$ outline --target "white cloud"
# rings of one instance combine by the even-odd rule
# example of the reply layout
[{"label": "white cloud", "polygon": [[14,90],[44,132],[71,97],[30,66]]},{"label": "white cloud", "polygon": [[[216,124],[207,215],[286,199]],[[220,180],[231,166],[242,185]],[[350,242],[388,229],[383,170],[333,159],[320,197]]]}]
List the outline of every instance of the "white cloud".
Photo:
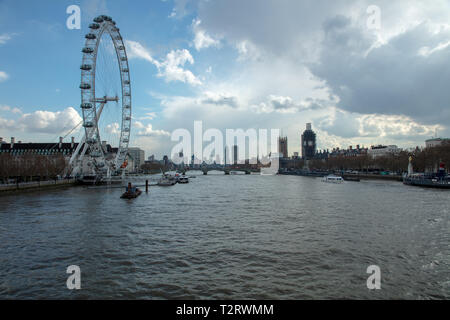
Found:
[{"label": "white cloud", "polygon": [[107,125],[106,124],[105,131],[106,133],[114,135],[119,135],[120,133],[120,124],[115,122]]},{"label": "white cloud", "polygon": [[219,47],[220,45],[220,40],[214,39],[204,30],[200,27],[201,21],[196,19],[194,19],[192,24],[192,28],[194,33],[194,40],[193,40],[195,48],[199,51],[199,50],[204,49],[210,47]]},{"label": "white cloud", "polygon": [[239,41],[235,46],[239,54],[238,60],[241,61],[249,60],[253,60],[255,61],[262,58],[261,57],[262,53],[261,52],[251,41],[247,40],[242,40],[244,41]]},{"label": "white cloud", "polygon": [[149,112],[145,113],[145,116],[141,117],[136,118],[139,120],[154,120],[157,116],[158,115],[154,112]]},{"label": "white cloud", "polygon": [[5,119],[1,117],[0,118],[0,128],[3,129],[12,130],[17,129],[16,126],[16,122],[13,120],[9,119]]},{"label": "white cloud", "polygon": [[[34,133],[61,134],[70,130],[79,125],[82,119],[76,110],[71,107],[69,107],[64,110],[55,112],[39,110],[32,113],[26,113],[21,115],[17,120],[11,119],[2,119],[2,123],[8,125],[9,129],[23,132]],[[10,110],[14,113],[15,108]],[[17,109],[15,113],[19,113]]]},{"label": "white cloud", "polygon": [[152,124],[147,124],[146,126],[141,123],[137,121],[134,123],[137,128],[141,129],[142,130],[138,131],[137,136],[145,136],[149,137],[158,136],[164,136],[169,137],[171,134],[168,132],[163,130],[159,130],[153,129]]},{"label": "white cloud", "polygon": [[434,53],[445,49],[450,46],[450,41],[446,41],[448,42],[439,43],[436,47],[432,48],[425,46],[419,49],[419,50],[418,54],[425,57],[428,57]]},{"label": "white cloud", "polygon": [[188,12],[187,6],[189,1],[190,0],[175,0],[174,3],[174,7],[172,10],[172,11],[168,17],[171,18],[175,18],[180,19],[184,17]]},{"label": "white cloud", "polygon": [[136,41],[126,40],[125,42],[127,49],[127,55],[129,59],[138,58],[143,59],[149,62],[155,64],[158,68],[159,64],[156,60],[155,61],[152,57],[148,49],[144,48],[140,43]]},{"label": "white cloud", "polygon": [[9,77],[9,76],[6,72],[2,71],[0,71],[0,82],[2,82],[6,81]]},{"label": "white cloud", "polygon": [[6,112],[10,112],[14,114],[20,114],[22,113],[21,109],[20,109],[16,107],[12,107],[4,105],[0,105],[0,111]]},{"label": "white cloud", "polygon": [[346,139],[352,139],[360,144],[363,140],[372,144],[383,143],[387,141],[411,141],[424,140],[433,135],[436,129],[441,129],[440,125],[426,125],[418,123],[409,117],[396,115],[362,114],[349,112],[336,108],[332,108],[330,113],[322,117],[315,118],[314,123],[318,129],[323,131],[330,135]]},{"label": "white cloud", "polygon": [[134,125],[137,129],[143,129],[145,126],[141,123],[143,122],[137,121],[136,122],[135,120]]},{"label": "white cloud", "polygon": [[292,97],[288,96],[269,95],[265,100],[256,104],[251,105],[250,109],[257,113],[270,113],[291,114],[298,113],[309,110],[317,110],[325,108],[330,102],[317,99],[307,98],[307,99],[295,101]]},{"label": "white cloud", "polygon": [[195,86],[203,84],[191,71],[183,69],[186,63],[194,64],[194,60],[188,49],[177,50],[173,50],[168,53],[163,61],[159,61],[153,58],[148,50],[138,42],[134,41],[126,41],[127,49],[129,53],[128,57],[131,59],[136,58],[143,59],[151,63],[157,67],[158,71],[157,76],[165,79],[166,82],[179,81]]},{"label": "white cloud", "polygon": [[233,108],[237,108],[239,104],[238,102],[238,98],[237,97],[227,93],[213,92],[208,91],[203,93],[204,98],[203,96],[201,99],[201,103],[206,104],[221,106],[228,106]]},{"label": "white cloud", "polygon": [[1,34],[0,37],[0,45],[3,45],[4,44],[12,38],[12,35],[10,34],[4,33],[6,34]]},{"label": "white cloud", "polygon": [[164,78],[166,82],[179,81],[187,83],[195,86],[203,84],[201,82],[191,71],[183,69],[183,68],[186,63],[194,64],[194,59],[190,53],[186,48],[181,50],[173,50],[167,54],[166,58],[160,65],[158,76]]}]

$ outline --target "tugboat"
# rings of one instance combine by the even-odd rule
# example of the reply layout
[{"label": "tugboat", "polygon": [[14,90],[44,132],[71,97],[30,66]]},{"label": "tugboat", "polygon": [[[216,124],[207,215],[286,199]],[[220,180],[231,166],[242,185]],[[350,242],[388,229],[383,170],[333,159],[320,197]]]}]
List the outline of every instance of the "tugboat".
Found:
[{"label": "tugboat", "polygon": [[404,175],[403,180],[403,184],[407,185],[431,188],[450,189],[450,176],[446,174],[445,165],[444,163],[440,163],[439,169],[437,173],[426,174],[420,173],[413,173],[412,162],[412,157],[410,157],[409,162],[408,170],[408,174]]},{"label": "tugboat", "polygon": [[122,194],[121,198],[126,199],[133,199],[138,197],[142,192],[141,190],[135,187],[132,187],[131,183],[128,183],[128,185],[125,192]]}]

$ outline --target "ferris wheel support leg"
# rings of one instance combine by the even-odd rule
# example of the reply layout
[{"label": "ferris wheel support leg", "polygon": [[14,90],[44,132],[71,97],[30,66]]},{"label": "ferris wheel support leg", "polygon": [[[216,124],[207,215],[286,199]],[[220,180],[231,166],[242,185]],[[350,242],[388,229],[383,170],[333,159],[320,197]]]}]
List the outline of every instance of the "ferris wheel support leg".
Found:
[{"label": "ferris wheel support leg", "polygon": [[70,173],[73,177],[74,176],[78,173],[79,169],[80,169],[78,164],[74,168],[74,164],[79,156],[79,152],[81,149],[86,140],[86,136],[84,134],[83,137],[74,152],[73,152],[68,165],[66,174]]},{"label": "ferris wheel support leg", "polygon": [[70,160],[69,162],[69,166],[72,166],[73,163],[78,156],[78,154],[82,146],[85,142],[86,141],[86,137],[84,134],[83,137],[79,144],[78,145],[76,149],[72,155]]}]

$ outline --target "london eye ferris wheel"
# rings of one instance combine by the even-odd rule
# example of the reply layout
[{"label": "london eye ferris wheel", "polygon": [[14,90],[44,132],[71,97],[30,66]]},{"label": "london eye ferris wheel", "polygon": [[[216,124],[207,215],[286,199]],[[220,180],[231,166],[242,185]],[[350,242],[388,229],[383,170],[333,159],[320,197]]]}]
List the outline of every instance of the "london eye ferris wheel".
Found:
[{"label": "london eye ferris wheel", "polygon": [[[95,18],[89,26],[89,32],[85,36],[85,43],[82,49],[81,80],[81,109],[83,121],[84,137],[70,161],[73,176],[94,176],[97,180],[119,173],[124,166],[126,160],[130,138],[132,108],[131,103],[131,89],[129,67],[125,46],[118,27],[111,17],[102,15]],[[114,150],[109,146],[118,146]]]}]

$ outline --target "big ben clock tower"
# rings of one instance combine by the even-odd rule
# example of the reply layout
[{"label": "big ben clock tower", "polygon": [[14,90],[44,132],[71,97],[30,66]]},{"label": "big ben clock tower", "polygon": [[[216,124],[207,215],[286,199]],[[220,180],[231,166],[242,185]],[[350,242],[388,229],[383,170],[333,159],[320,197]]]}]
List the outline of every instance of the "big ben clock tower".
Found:
[{"label": "big ben clock tower", "polygon": [[302,155],[303,159],[308,160],[313,159],[316,153],[316,135],[314,131],[313,132],[311,123],[307,123],[306,125],[306,129],[303,133],[301,137],[302,151]]}]

